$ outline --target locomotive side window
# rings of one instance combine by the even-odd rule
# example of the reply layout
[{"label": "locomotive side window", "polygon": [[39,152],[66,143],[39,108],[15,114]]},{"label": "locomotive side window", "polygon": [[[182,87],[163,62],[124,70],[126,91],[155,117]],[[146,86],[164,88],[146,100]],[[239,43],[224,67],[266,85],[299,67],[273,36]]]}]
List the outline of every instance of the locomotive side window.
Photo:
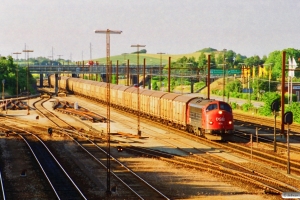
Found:
[{"label": "locomotive side window", "polygon": [[206,108],[206,112],[213,110],[218,109],[218,108],[217,104],[211,104]]},{"label": "locomotive side window", "polygon": [[220,102],[220,110],[224,110],[231,113],[232,111],[232,109],[228,104]]}]

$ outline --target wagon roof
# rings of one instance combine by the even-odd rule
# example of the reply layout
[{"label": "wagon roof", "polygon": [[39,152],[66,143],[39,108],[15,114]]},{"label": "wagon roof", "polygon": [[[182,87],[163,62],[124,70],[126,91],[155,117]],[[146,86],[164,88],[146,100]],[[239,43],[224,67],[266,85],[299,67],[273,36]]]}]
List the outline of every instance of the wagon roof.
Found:
[{"label": "wagon roof", "polygon": [[152,96],[150,97],[161,97],[165,95],[165,94],[169,94],[167,92],[157,91],[156,91],[150,95]]},{"label": "wagon roof", "polygon": [[84,80],[83,78],[83,81],[89,84],[92,84],[96,81],[88,80]]},{"label": "wagon roof", "polygon": [[183,95],[176,97],[173,101],[183,102],[187,103],[194,99],[196,99],[200,97],[186,96],[181,96]]},{"label": "wagon roof", "polygon": [[96,85],[100,86],[104,84],[104,82],[98,82],[94,85]]},{"label": "wagon roof", "polygon": [[138,89],[134,87],[129,87],[129,88],[124,91],[127,92],[131,93],[136,90]]},{"label": "wagon roof", "polygon": [[122,85],[121,86],[121,87],[117,89],[120,91],[124,91],[130,87]]},{"label": "wagon roof", "polygon": [[145,92],[144,90],[142,94],[146,96],[150,96],[156,91],[150,90],[145,90]]},{"label": "wagon roof", "polygon": [[69,80],[75,81],[79,78],[71,78]]},{"label": "wagon roof", "polygon": [[110,83],[110,88],[113,89],[114,89],[120,85],[118,85]]},{"label": "wagon roof", "polygon": [[126,90],[124,91],[126,92],[133,93],[137,93],[139,89],[139,93],[140,94],[146,90],[144,89],[140,89],[142,88],[137,89],[139,88],[134,87],[130,87]]},{"label": "wagon roof", "polygon": [[106,82],[102,82],[102,84],[98,86],[105,87],[107,86],[107,83]]},{"label": "wagon roof", "polygon": [[166,95],[162,96],[162,99],[167,99],[172,100],[179,96],[181,96],[181,94],[171,93],[167,93]]},{"label": "wagon roof", "polygon": [[61,76],[60,75],[61,80],[66,80],[70,78],[71,77]]},{"label": "wagon roof", "polygon": [[83,79],[75,78],[71,78],[69,79],[75,82],[81,82],[82,80]]}]

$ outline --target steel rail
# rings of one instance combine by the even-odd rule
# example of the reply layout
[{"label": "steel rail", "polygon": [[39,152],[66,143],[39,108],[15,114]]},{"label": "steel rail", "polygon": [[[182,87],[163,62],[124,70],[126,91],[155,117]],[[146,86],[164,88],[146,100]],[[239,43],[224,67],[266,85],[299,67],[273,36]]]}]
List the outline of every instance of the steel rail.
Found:
[{"label": "steel rail", "polygon": [[1,173],[1,170],[0,172],[0,181],[2,193],[3,200],[6,200],[6,198],[5,194],[3,181]]},{"label": "steel rail", "polygon": [[[37,136],[36,135],[31,133],[27,131],[24,131],[38,139],[45,148],[49,153],[58,165],[60,168],[68,178],[74,186],[76,189],[84,199],[87,199],[75,183],[64,169],[52,153],[43,141]],[[27,141],[21,134],[17,133],[15,134],[19,135],[22,138],[29,148],[36,160],[40,167],[47,179],[52,188],[56,195],[58,199],[60,199],[56,191],[56,190],[52,184],[49,178],[43,168],[37,157],[34,152],[30,145]],[[23,131],[25,130],[15,127],[14,128],[21,131]]]},{"label": "steel rail", "polygon": [[37,162],[40,167],[40,168],[43,172],[51,187],[55,194],[58,199],[60,199],[60,198],[56,190],[52,184],[44,169],[38,159],[30,145],[24,137],[20,134],[18,134],[20,138],[21,137],[27,145],[35,159],[36,159]]},{"label": "steel rail", "polygon": [[[110,154],[110,158],[118,163],[118,164],[124,168],[145,184],[156,192],[163,197],[169,200],[169,198],[167,197],[151,185],[146,181],[139,176],[130,169],[127,167],[117,159],[115,158]],[[102,163],[101,163],[99,159],[98,159],[93,155],[77,141],[71,136],[68,133],[67,135],[74,141],[85,151],[91,156],[99,163],[105,168],[107,167]],[[115,177],[123,184],[141,199],[143,199],[140,195],[136,193],[133,189],[122,180],[113,172],[111,172],[113,175]],[[84,137],[90,142],[94,145],[101,151],[106,154],[108,153],[99,146],[88,138],[86,136],[82,135],[80,135]]]}]

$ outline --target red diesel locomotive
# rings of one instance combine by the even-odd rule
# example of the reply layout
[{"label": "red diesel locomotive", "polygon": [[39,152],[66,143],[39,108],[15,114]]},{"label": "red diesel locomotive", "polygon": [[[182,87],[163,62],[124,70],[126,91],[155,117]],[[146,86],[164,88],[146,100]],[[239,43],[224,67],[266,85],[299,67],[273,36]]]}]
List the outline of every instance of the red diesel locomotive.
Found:
[{"label": "red diesel locomotive", "polygon": [[189,104],[188,111],[188,119],[189,119],[187,131],[195,134],[201,136],[205,137],[212,140],[225,140],[229,139],[234,131],[233,116],[231,107],[228,103],[221,101],[206,99],[197,98],[192,100]]},{"label": "red diesel locomotive", "polygon": [[[233,115],[231,106],[228,103],[221,101],[186,95],[143,89],[130,86],[123,86],[114,84],[110,84],[110,100],[111,106],[120,109],[135,113],[139,112],[141,116],[146,117],[177,128],[179,129],[186,130],[187,132],[213,140],[226,140],[231,136],[234,131]],[[82,78],[61,77],[58,86],[62,89],[106,104],[107,96],[107,83],[81,79]],[[53,87],[55,77],[51,74],[50,79],[50,83]]]}]

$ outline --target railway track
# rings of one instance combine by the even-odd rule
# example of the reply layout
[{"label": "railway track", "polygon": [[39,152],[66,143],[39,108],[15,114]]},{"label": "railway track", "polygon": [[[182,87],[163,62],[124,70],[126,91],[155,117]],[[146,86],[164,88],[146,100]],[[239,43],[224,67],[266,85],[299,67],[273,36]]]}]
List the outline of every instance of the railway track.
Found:
[{"label": "railway track", "polygon": [[[147,199],[153,197],[160,199],[168,199],[168,198],[148,183],[131,170],[114,158],[111,159],[117,164],[112,165],[112,169],[115,168],[113,175],[124,185],[133,193],[135,194],[135,198],[143,199]],[[72,138],[77,144],[81,146],[81,148],[85,150],[92,158],[97,160],[97,162],[103,162],[107,156],[107,154],[104,149],[93,143],[94,147],[90,147],[90,144],[85,144],[87,140],[78,141]],[[44,106],[42,106],[44,102],[48,101],[50,99],[44,99],[35,103],[35,108],[40,112],[42,116],[48,117],[49,113]],[[69,128],[63,128],[68,126],[67,122],[63,122],[63,127],[61,127],[60,126],[61,122],[59,122],[59,119],[53,119],[58,117],[56,115],[52,115],[50,119],[55,124],[61,128],[56,130],[64,133],[61,134],[66,134],[66,132],[61,130],[71,131]],[[78,134],[83,136],[87,134],[81,133],[78,131],[74,131],[78,138]],[[105,168],[106,168],[105,164],[100,164]],[[67,126],[64,124],[65,123],[67,124]],[[72,137],[69,135],[68,133],[69,137]]]},{"label": "railway track", "polygon": [[[186,132],[181,131],[172,127],[162,125],[162,124],[154,122],[143,117],[141,121],[149,124],[156,124],[160,126],[162,126],[170,130],[170,131],[180,133],[180,135],[184,135],[186,137],[206,143],[213,145],[221,149],[225,149],[228,151],[236,153],[242,153],[243,156],[248,156],[246,157],[251,158],[251,154],[253,158],[253,154],[249,151],[249,147],[247,150],[238,150],[237,147],[223,144],[211,141],[191,135],[186,134]],[[257,160],[259,159],[265,163],[267,162],[267,163],[271,161],[268,159],[274,157],[274,155],[262,154],[257,154]],[[282,191],[288,191],[294,186],[287,186],[289,185],[283,182],[285,181],[283,181],[280,183],[282,188],[281,189],[279,188],[277,192],[277,193],[281,193]],[[126,112],[117,110],[119,111],[117,112],[123,113],[127,115],[130,113]],[[297,171],[297,169],[298,165],[294,165],[296,166],[291,169]],[[273,161],[276,163],[277,166],[279,164],[280,166],[279,162],[277,162]],[[267,176],[265,181],[268,182]],[[276,181],[272,184],[276,185]],[[252,170],[248,169],[251,171],[254,171]],[[284,167],[283,164],[282,167]],[[271,179],[270,176],[269,179]],[[284,161],[279,161],[282,162]],[[266,186],[261,186],[264,187]]]},{"label": "railway track", "polygon": [[[265,175],[246,168],[236,163],[224,160],[224,159],[217,156],[213,156],[213,158],[205,159],[199,156],[194,157],[193,159],[180,157],[175,155],[157,151],[150,149],[130,146],[123,149],[126,151],[129,151],[133,153],[138,154],[142,156],[153,157],[172,163],[175,165],[179,165],[201,171],[206,171],[211,173],[217,175],[246,183],[258,188],[266,193],[277,194],[282,194],[283,192],[290,191],[299,192],[300,190],[297,188],[288,184],[269,177]],[[227,164],[225,166],[224,162]],[[219,161],[219,163],[216,162]]]},{"label": "railway track", "polygon": [[[273,149],[274,152],[274,140],[269,139],[269,138],[258,136],[252,134],[244,131],[236,131],[237,134],[233,135],[236,137],[243,139],[244,142],[247,143],[249,142],[249,138],[251,138],[251,134],[252,136],[253,142],[256,142],[258,146],[259,142],[260,143],[267,147],[269,149]],[[283,155],[279,153],[286,153],[287,149],[287,144],[279,141],[276,141],[276,149],[279,154],[278,156],[282,156]],[[300,151],[300,147],[296,146],[293,146],[291,143],[290,145],[290,152],[299,153]]]},{"label": "railway track", "polygon": [[[111,163],[110,168],[111,166],[111,174],[123,185],[132,192],[134,196],[128,198],[151,199],[151,198],[158,199],[170,199],[145,180],[130,169],[123,163],[121,163],[118,159],[114,157],[110,154]],[[107,170],[106,159],[107,161],[107,151],[106,147],[100,146],[94,142],[90,139],[85,137],[84,135],[78,136],[78,134],[70,132],[69,133],[63,132],[66,134],[94,159],[99,163],[101,167]]]},{"label": "railway track", "polygon": [[73,130],[77,129],[75,128],[65,121],[58,117],[52,112],[51,112],[46,108],[45,108],[43,104],[51,99],[49,98],[44,98],[37,101],[32,105],[34,106],[36,110],[42,117],[46,117],[47,118],[52,122],[54,126],[62,128],[68,128]]},{"label": "railway track", "polygon": [[[274,125],[275,121],[274,118],[270,117],[254,116],[237,113],[234,113],[235,122],[237,122],[241,124],[245,124],[245,126],[249,126],[263,128],[264,130],[268,130],[273,131],[274,129]],[[292,123],[294,124],[290,125],[290,134],[297,138],[300,142],[300,124]],[[276,125],[278,133],[280,132],[281,124],[281,120],[278,116],[276,120]]]},{"label": "railway track", "polygon": [[1,195],[3,200],[6,200],[6,195],[5,194],[3,181],[2,177],[2,173],[0,169],[0,181],[1,191]]},{"label": "railway track", "polygon": [[[286,190],[285,186],[280,186],[280,188],[276,188],[274,185],[274,187],[271,185],[270,185],[267,187],[266,187],[262,185],[263,186],[257,187],[260,188],[264,188],[264,187],[268,189],[264,190],[267,192],[274,193],[278,194],[279,193],[282,191],[282,188],[285,188]],[[178,131],[177,129],[173,129],[172,127],[166,127],[169,129],[172,131],[173,131],[177,130]],[[143,118],[142,120],[147,122],[147,120]],[[208,141],[206,140],[202,140],[206,142]],[[278,183],[272,183],[275,185]],[[197,138],[198,141],[198,139],[200,140],[202,139]],[[265,180],[263,180],[267,182],[269,181]],[[238,170],[241,171],[242,171],[242,169]],[[128,113],[125,114],[128,115]],[[186,135],[186,133],[183,134]],[[239,176],[238,174],[237,176]],[[161,124],[160,125],[161,127]],[[207,169],[207,166],[206,167]]]},{"label": "railway track", "polygon": [[[10,132],[10,135],[15,134],[19,136],[26,143],[28,147],[43,173],[49,184],[49,188],[51,188],[57,199],[87,199],[84,195],[68,174],[41,139],[34,134],[24,130],[9,126],[5,130]],[[24,172],[24,176],[27,176],[25,170]],[[3,126],[2,129],[5,129]]]}]

